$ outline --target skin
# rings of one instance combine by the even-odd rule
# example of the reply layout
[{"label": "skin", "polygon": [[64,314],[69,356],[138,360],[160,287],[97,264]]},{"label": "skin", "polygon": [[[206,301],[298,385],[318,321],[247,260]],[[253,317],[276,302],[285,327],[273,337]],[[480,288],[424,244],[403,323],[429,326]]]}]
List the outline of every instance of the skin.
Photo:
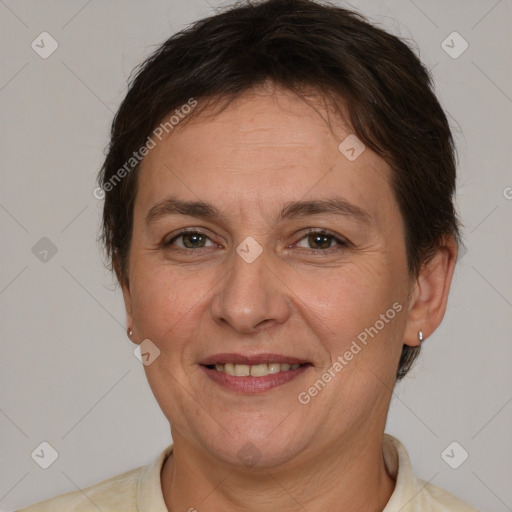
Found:
[{"label": "skin", "polygon": [[[228,510],[382,511],[393,491],[395,481],[386,471],[382,455],[382,438],[402,345],[418,346],[418,330],[427,337],[437,328],[444,314],[457,252],[456,242],[449,237],[417,278],[411,278],[407,269],[403,222],[390,183],[390,167],[368,148],[352,163],[337,148],[352,131],[339,115],[331,127],[323,120],[328,114],[324,103],[318,102],[313,107],[289,91],[265,86],[244,94],[219,114],[194,116],[153,148],[143,161],[135,205],[128,279],[122,286],[128,320],[135,344],[149,338],[161,352],[145,370],[152,391],[170,423],[174,448],[160,475],[165,502],[170,511],[195,509],[216,512]],[[198,364],[212,354],[233,352],[245,354],[269,352],[298,357],[313,364],[294,380],[264,392],[245,395],[226,390],[208,378]],[[296,398],[326,372],[365,328],[372,326],[396,302],[403,307],[333,379],[305,406]],[[336,195],[369,213],[368,224],[347,215],[317,214],[275,222],[276,216],[288,201],[327,199]],[[179,199],[212,203],[223,213],[223,219],[205,219],[176,214],[164,216],[148,227],[144,220],[150,208],[172,194]],[[250,264],[235,249],[250,235],[264,251]],[[248,468],[236,454],[250,442],[259,455],[257,463]],[[308,236],[306,228],[325,229],[349,244]],[[183,228],[199,229],[207,238],[182,237],[165,246]]]}]

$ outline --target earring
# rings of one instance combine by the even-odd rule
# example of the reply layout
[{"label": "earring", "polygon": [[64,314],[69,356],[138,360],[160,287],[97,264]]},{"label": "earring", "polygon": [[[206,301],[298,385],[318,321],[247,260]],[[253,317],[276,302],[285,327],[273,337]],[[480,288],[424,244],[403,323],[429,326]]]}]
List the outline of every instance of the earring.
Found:
[{"label": "earring", "polygon": [[127,333],[128,337],[130,337],[130,339],[133,334],[133,330],[130,328],[128,328]]},{"label": "earring", "polygon": [[420,342],[422,342],[424,338],[423,336],[423,332],[421,331],[422,330],[418,331],[418,338]]}]

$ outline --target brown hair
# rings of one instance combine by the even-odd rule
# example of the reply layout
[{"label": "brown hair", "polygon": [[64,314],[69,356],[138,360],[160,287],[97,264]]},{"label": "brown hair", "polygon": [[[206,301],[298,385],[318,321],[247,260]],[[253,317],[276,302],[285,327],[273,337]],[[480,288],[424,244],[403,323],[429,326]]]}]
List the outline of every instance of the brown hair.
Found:
[{"label": "brown hair", "polygon": [[[456,173],[455,150],[447,119],[434,93],[431,76],[412,50],[400,39],[372,25],[361,15],[342,8],[306,0],[267,0],[259,2],[245,2],[213,16],[201,20],[169,38],[140,67],[131,80],[128,92],[113,120],[110,144],[98,180],[105,193],[101,239],[111,266],[122,284],[128,282],[128,266],[139,163],[132,155],[146,144],[149,136],[162,120],[191,99],[233,98],[269,80],[301,95],[306,86],[318,91],[326,98],[345,100],[353,130],[360,140],[387,161],[393,170],[392,185],[405,225],[405,242],[410,275],[417,276],[423,264],[428,262],[447,235],[459,240],[459,226],[453,202]],[[397,372],[397,379],[404,377],[421,348],[404,345]],[[112,181],[122,173],[122,180]]]}]

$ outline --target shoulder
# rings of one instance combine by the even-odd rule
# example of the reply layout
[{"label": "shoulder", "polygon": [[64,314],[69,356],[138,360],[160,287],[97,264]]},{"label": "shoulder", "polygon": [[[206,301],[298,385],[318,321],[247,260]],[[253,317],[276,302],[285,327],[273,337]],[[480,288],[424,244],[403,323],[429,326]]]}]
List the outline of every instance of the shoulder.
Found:
[{"label": "shoulder", "polygon": [[116,512],[120,510],[127,512],[137,512],[136,504],[137,484],[140,475],[145,467],[141,467],[102,481],[80,490],[69,492],[32,505],[16,512],[48,512],[63,511],[84,512],[96,512],[100,510],[103,512]]},{"label": "shoulder", "polygon": [[385,433],[383,444],[383,455],[388,472],[395,478],[395,489],[383,512],[477,512],[479,511],[447,491],[416,477],[413,472],[409,456],[403,444],[397,439]]},{"label": "shoulder", "polygon": [[32,505],[15,512],[96,512],[100,511],[105,512],[157,512],[166,511],[161,488],[160,475],[163,464],[167,456],[172,452],[173,444],[164,449],[152,464],[137,468],[99,482],[85,488],[63,494]]},{"label": "shoulder", "polygon": [[477,510],[468,504],[447,491],[432,484],[428,484],[421,480],[417,480],[424,486],[419,499],[420,507],[418,510],[430,510],[438,512],[478,512]]}]

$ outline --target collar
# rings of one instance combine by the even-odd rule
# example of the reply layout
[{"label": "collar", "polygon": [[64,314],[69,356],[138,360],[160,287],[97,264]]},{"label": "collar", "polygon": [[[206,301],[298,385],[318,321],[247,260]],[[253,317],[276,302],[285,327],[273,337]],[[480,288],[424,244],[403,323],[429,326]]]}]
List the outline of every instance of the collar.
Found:
[{"label": "collar", "polygon": [[[384,434],[383,441],[383,455],[385,464],[388,471],[395,480],[395,488],[383,512],[389,512],[413,510],[412,503],[415,497],[419,495],[427,483],[415,477],[408,453],[403,445],[399,440],[388,434]],[[137,504],[139,512],[168,512],[165,503],[161,486],[161,471],[166,458],[172,453],[173,443],[165,448],[151,465],[142,468],[137,484]],[[409,504],[410,508],[406,508]]]}]

